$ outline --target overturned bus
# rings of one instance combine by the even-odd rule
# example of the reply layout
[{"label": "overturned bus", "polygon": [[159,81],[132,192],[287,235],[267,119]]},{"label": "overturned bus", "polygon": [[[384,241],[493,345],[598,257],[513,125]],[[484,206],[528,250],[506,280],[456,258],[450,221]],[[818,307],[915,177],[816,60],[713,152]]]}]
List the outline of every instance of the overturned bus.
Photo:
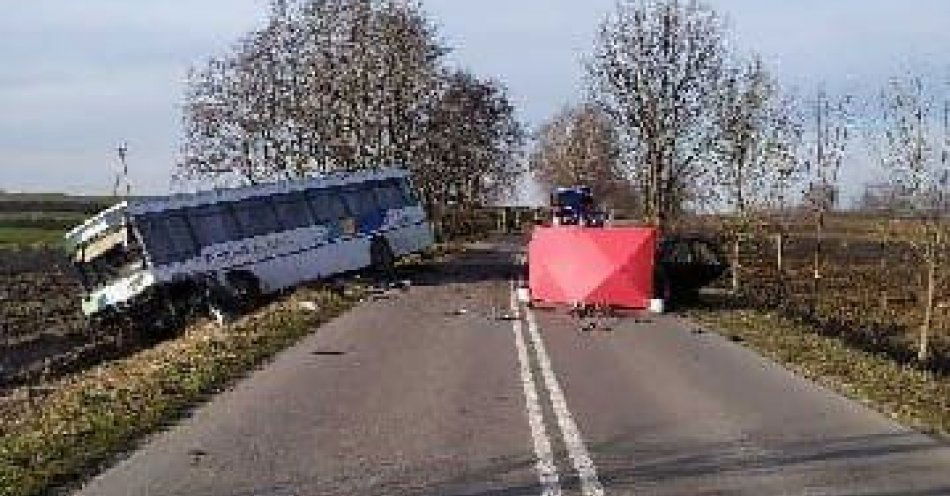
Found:
[{"label": "overturned bus", "polygon": [[158,311],[157,316],[173,316],[200,306],[208,309],[218,321],[243,310],[257,297],[308,281],[371,267],[390,273],[398,257],[428,249],[433,244],[433,231],[411,187],[408,172],[398,167],[338,173],[301,180],[132,200],[117,205],[95,216],[65,235],[86,292],[81,307],[88,317]]}]

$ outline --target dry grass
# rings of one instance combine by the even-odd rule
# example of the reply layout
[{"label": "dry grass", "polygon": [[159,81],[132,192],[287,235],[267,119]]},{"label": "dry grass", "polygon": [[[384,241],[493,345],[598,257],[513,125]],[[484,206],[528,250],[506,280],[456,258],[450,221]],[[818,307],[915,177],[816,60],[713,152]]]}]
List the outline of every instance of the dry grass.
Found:
[{"label": "dry grass", "polygon": [[[742,240],[739,267],[740,290],[745,303],[763,311],[780,310],[782,315],[820,327],[823,334],[838,334],[856,348],[873,353],[886,352],[896,363],[916,365],[920,338],[920,330],[925,317],[926,265],[918,246],[910,241],[921,228],[921,221],[912,219],[891,219],[881,216],[838,213],[828,216],[820,252],[820,277],[816,280],[814,267],[817,242],[811,216],[803,212],[781,220],[770,219]],[[950,375],[950,274],[945,267],[940,267],[936,274],[935,305],[930,333],[928,367],[945,375]],[[706,233],[712,237],[722,236],[723,250],[731,259],[732,241],[721,232],[722,218],[704,217],[689,225],[688,230]],[[784,231],[782,270],[777,269],[777,245],[773,233]]]},{"label": "dry grass", "polygon": [[802,375],[864,403],[902,422],[925,432],[950,435],[950,377],[923,371],[910,366],[902,366],[886,356],[857,350],[838,338],[822,335],[815,329],[769,311],[713,306],[689,311],[690,317],[729,336],[736,337],[754,349]]},{"label": "dry grass", "polygon": [[[132,356],[48,385],[42,389],[26,388],[18,391],[5,401],[0,412],[0,496],[26,496],[44,493],[53,487],[74,481],[90,473],[117,453],[132,447],[136,440],[182,414],[188,407],[217,391],[270,357],[313,331],[315,327],[347,309],[358,297],[358,292],[342,295],[323,289],[301,289],[292,295],[235,324],[225,327],[203,324],[193,326],[180,338],[165,342]],[[296,303],[302,300],[313,301],[319,305],[319,312],[305,311]]]}]

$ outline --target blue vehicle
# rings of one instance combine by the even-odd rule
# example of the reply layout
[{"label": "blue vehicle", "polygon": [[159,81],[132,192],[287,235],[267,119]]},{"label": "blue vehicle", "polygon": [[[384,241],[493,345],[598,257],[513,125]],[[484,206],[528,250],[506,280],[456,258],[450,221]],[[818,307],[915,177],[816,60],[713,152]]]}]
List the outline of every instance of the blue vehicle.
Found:
[{"label": "blue vehicle", "polygon": [[605,214],[597,209],[591,189],[586,186],[575,186],[573,187],[557,187],[551,196],[551,204],[553,208],[553,224],[558,225],[572,225],[592,227],[602,227],[605,223]]}]

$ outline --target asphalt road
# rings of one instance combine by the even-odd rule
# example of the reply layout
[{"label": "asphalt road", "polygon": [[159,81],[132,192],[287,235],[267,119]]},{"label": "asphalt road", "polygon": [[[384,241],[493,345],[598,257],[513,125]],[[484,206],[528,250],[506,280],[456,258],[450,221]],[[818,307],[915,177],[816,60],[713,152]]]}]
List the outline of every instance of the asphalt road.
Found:
[{"label": "asphalt road", "polygon": [[531,310],[519,303],[511,282],[518,274],[511,262],[516,246],[483,246],[433,273],[421,274],[411,290],[367,303],[331,323],[183,421],[161,433],[77,493],[84,496],[168,495],[215,496],[406,495],[746,495],[927,496],[950,495],[950,446],[911,431],[859,405],[800,378],[715,333],[703,332],[673,316],[644,316],[580,321],[559,310]]}]

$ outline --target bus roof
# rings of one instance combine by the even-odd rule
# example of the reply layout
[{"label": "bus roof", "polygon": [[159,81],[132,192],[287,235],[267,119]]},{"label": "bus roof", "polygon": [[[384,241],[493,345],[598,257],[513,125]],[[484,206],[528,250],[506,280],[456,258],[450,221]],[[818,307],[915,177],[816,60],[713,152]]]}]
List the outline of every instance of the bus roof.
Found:
[{"label": "bus roof", "polygon": [[409,173],[406,169],[394,167],[381,168],[352,171],[336,172],[294,181],[283,181],[233,188],[222,188],[189,193],[184,193],[167,196],[142,198],[129,202],[129,215],[135,215],[215,204],[221,202],[233,202],[258,197],[263,197],[300,191],[332,187],[364,182],[408,177]]},{"label": "bus roof", "polygon": [[121,225],[124,221],[125,213],[128,206],[128,202],[121,202],[99,213],[87,220],[82,224],[69,231],[64,237],[65,241],[71,246],[76,247],[89,241],[99,236],[114,226]]}]

